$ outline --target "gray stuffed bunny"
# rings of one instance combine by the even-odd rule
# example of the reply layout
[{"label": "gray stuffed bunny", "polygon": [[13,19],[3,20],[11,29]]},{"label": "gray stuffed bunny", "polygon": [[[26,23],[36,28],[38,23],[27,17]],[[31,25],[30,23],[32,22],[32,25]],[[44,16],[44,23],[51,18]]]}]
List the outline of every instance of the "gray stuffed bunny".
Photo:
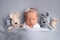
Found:
[{"label": "gray stuffed bunny", "polygon": [[11,20],[9,16],[5,18],[5,27],[8,28],[11,24]]},{"label": "gray stuffed bunny", "polygon": [[49,13],[48,12],[46,13],[42,14],[44,13],[40,14],[40,26],[43,28],[48,28],[49,26],[50,21],[49,17]]},{"label": "gray stuffed bunny", "polygon": [[51,30],[55,30],[56,28],[56,24],[58,20],[59,19],[55,18],[50,19],[49,17],[49,13],[48,12],[44,14],[42,14],[44,13],[40,14],[40,24],[41,28],[45,29],[49,29],[46,31]]}]

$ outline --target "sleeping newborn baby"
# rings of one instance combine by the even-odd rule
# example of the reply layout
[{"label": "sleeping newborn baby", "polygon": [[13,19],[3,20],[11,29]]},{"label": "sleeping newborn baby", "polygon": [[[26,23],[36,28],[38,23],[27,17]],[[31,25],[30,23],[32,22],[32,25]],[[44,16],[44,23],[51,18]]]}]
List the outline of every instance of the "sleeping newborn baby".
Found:
[{"label": "sleeping newborn baby", "polygon": [[25,19],[25,21],[23,25],[23,28],[30,30],[40,30],[40,26],[37,22],[37,19],[38,17],[36,9],[32,8],[28,8],[30,9],[27,9],[24,15]]},{"label": "sleeping newborn baby", "polygon": [[38,19],[37,21],[38,17],[37,10],[33,8],[30,8],[26,10],[24,16],[25,17],[25,21],[23,25],[23,29],[24,28],[28,30],[37,31],[41,30],[40,25],[37,23]]}]

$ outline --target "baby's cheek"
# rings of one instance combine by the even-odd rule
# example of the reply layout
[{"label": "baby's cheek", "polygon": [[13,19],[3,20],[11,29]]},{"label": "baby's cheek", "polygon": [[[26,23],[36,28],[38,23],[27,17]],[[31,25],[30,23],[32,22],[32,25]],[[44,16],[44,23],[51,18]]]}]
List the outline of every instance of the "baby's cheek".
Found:
[{"label": "baby's cheek", "polygon": [[33,22],[37,23],[37,19]]},{"label": "baby's cheek", "polygon": [[29,24],[29,22],[30,21],[26,20],[26,23]]}]

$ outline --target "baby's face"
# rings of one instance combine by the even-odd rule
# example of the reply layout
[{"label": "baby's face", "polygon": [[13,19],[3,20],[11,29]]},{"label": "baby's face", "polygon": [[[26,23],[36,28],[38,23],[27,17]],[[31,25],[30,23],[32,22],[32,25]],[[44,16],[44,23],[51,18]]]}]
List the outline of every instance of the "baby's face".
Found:
[{"label": "baby's face", "polygon": [[35,12],[29,12],[28,14],[27,12],[26,19],[26,23],[29,27],[33,27],[37,22],[37,13]]}]

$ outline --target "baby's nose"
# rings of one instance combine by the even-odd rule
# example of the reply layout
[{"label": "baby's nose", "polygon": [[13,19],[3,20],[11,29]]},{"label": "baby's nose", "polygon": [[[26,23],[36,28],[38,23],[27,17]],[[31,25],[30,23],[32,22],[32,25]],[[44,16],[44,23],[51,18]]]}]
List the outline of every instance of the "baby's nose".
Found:
[{"label": "baby's nose", "polygon": [[33,22],[32,18],[30,21],[31,22]]}]

